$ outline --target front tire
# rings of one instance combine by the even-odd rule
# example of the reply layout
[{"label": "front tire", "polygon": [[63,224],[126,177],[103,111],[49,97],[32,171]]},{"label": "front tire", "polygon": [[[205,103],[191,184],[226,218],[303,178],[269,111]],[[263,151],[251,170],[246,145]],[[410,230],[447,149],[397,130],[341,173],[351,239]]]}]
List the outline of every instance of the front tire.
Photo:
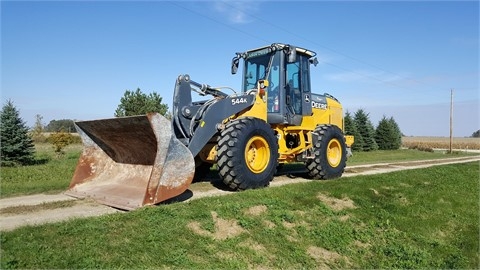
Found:
[{"label": "front tire", "polygon": [[248,117],[235,120],[229,123],[221,133],[218,143],[217,158],[217,163],[220,177],[227,186],[234,190],[242,190],[259,188],[268,186],[270,181],[273,179],[278,161],[278,144],[276,136],[270,126],[265,122],[256,118]]},{"label": "front tire", "polygon": [[313,147],[314,158],[306,161],[306,166],[311,177],[315,179],[332,179],[341,177],[346,166],[346,158],[347,154],[344,134],[337,126],[329,125],[321,125],[316,128],[314,132],[319,136]]}]

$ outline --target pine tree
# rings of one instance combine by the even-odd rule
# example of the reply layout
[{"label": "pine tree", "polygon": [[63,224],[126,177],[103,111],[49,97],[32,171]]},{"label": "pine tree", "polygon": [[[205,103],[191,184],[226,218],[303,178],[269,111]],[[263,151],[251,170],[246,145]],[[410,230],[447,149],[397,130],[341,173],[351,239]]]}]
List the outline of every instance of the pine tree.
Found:
[{"label": "pine tree", "polygon": [[363,148],[363,143],[364,145],[363,139],[357,128],[356,124],[351,115],[350,112],[347,111],[345,115],[344,120],[345,135],[353,135],[354,137],[354,142],[352,146],[352,151],[361,151]]},{"label": "pine tree", "polygon": [[375,140],[375,130],[369,118],[369,115],[362,109],[358,109],[354,116],[354,121],[357,127],[358,131],[361,136],[363,140],[362,152],[363,151],[371,151],[378,150],[378,146]]},{"label": "pine tree", "polygon": [[28,135],[28,129],[24,121],[19,117],[19,112],[14,106],[12,101],[8,100],[6,104],[3,106],[0,117],[1,118],[0,127],[1,166],[11,166],[17,164],[25,165],[30,164],[34,161],[34,146],[32,138]]},{"label": "pine tree", "polygon": [[392,124],[386,117],[387,116],[382,116],[384,117],[380,120],[378,125],[376,129],[375,138],[380,150],[390,150],[395,149],[395,145],[396,141],[397,133],[394,126]]},{"label": "pine tree", "polygon": [[395,135],[393,138],[393,142],[392,149],[395,150],[400,148],[402,143],[402,133],[399,126],[392,116],[389,120],[389,122],[392,127],[394,131]]}]

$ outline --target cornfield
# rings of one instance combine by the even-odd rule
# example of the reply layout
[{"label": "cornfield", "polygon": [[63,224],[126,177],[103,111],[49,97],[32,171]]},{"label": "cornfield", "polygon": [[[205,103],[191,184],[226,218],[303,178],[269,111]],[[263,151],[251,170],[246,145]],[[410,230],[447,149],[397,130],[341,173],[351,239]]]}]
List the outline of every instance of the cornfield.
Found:
[{"label": "cornfield", "polygon": [[[449,149],[450,142],[450,138],[446,137],[402,137],[402,147],[408,148],[429,149]],[[452,141],[452,148],[457,150],[480,149],[480,138],[466,138],[454,137]]]}]

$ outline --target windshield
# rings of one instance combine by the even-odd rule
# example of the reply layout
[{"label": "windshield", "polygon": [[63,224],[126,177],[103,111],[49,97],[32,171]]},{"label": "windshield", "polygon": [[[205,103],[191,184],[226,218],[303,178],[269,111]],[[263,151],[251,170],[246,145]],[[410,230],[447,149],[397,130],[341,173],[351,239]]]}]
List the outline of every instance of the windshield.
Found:
[{"label": "windshield", "polygon": [[269,74],[268,66],[272,64],[271,61],[278,62],[279,57],[273,57],[275,59],[272,59],[273,54],[269,54],[257,55],[249,57],[245,60],[245,64],[243,84],[243,91],[245,91],[256,88],[256,84],[259,80],[266,79]]}]

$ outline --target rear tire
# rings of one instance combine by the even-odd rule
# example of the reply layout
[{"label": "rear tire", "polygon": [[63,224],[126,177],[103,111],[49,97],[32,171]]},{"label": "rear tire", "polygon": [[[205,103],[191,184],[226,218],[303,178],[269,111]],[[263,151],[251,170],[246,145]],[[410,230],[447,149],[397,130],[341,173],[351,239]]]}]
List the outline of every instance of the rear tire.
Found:
[{"label": "rear tire", "polygon": [[310,176],[314,179],[331,179],[341,177],[342,174],[346,165],[346,154],[347,154],[344,134],[337,126],[329,125],[321,125],[316,128],[314,132],[318,135],[318,139],[313,146],[314,158],[306,161],[306,166]]},{"label": "rear tire", "polygon": [[273,131],[267,123],[259,119],[248,117],[235,120],[229,123],[221,133],[218,144],[217,157],[217,163],[220,177],[227,186],[234,190],[242,190],[259,188],[267,186],[274,176],[278,162],[278,143]]}]

